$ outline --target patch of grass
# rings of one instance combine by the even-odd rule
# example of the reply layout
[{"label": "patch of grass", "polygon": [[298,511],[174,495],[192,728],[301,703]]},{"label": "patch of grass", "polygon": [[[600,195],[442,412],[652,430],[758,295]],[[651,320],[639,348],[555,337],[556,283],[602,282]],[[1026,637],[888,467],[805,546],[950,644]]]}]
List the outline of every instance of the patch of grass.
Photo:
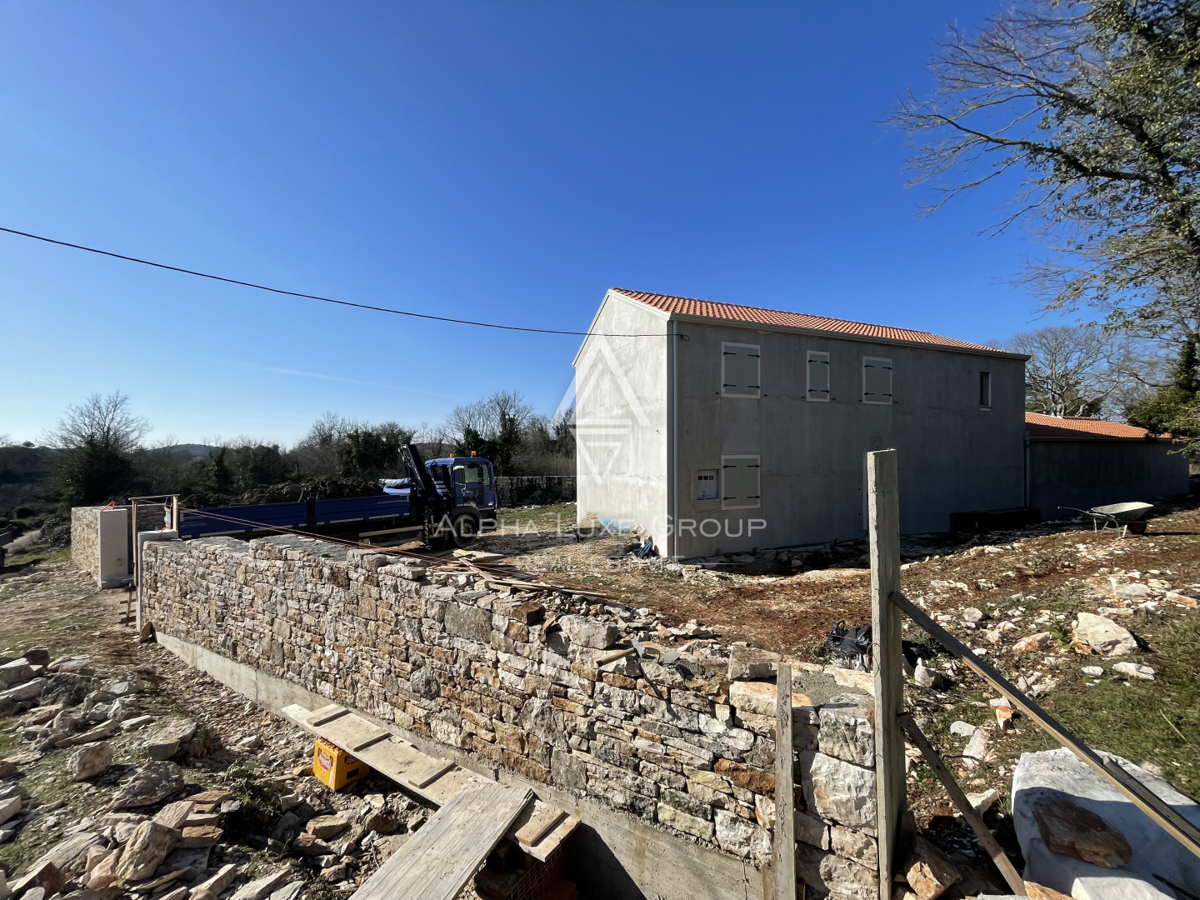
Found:
[{"label": "patch of grass", "polygon": [[70,547],[55,549],[33,549],[24,553],[14,554],[6,557],[5,568],[14,568],[26,566],[33,564],[42,564],[62,562],[69,560],[71,552]]},{"label": "patch of grass", "polygon": [[[1044,699],[1043,706],[1090,746],[1121,755],[1137,765],[1147,760],[1162,767],[1164,777],[1184,792],[1193,795],[1200,793],[1200,619],[1193,615],[1171,622],[1155,622],[1139,629],[1156,645],[1156,653],[1138,655],[1133,659],[1156,668],[1155,681],[1126,680],[1111,671],[1112,662],[1078,656],[1078,664],[1063,670],[1063,684]],[[1031,740],[1022,741],[1022,750],[1044,749],[1031,744],[1056,745],[1028,722],[1022,727]],[[1095,686],[1087,686],[1078,669],[1085,664],[1102,665],[1108,674]]]}]

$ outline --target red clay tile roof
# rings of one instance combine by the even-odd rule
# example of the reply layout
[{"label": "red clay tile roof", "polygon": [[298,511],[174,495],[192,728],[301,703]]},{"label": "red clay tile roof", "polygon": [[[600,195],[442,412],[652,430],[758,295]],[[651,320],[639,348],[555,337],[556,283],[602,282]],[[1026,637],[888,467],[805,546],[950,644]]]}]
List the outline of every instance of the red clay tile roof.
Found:
[{"label": "red clay tile roof", "polygon": [[997,353],[996,349],[939,336],[931,333],[804,314],[629,290],[612,288],[621,294],[664,312],[754,324],[775,325],[843,335],[898,341],[941,347]]},{"label": "red clay tile roof", "polygon": [[1144,439],[1151,435],[1146,429],[1131,425],[1081,417],[1058,417],[1026,412],[1025,417],[1026,427],[1032,437],[1075,437],[1133,439]]}]

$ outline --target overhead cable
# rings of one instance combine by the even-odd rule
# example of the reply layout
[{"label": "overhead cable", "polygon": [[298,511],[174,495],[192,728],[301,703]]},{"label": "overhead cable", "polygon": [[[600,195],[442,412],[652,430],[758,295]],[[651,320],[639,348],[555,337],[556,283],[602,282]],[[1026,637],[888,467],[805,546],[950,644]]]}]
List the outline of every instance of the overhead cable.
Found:
[{"label": "overhead cable", "polygon": [[617,337],[671,337],[671,333],[622,334],[606,334],[588,331],[574,331],[536,328],[468,320],[370,305],[288,290],[184,268],[56,239],[0,226],[0,232],[6,233],[56,245],[188,275],[298,298],[314,300],[341,306],[441,322],[502,330],[553,335]]}]

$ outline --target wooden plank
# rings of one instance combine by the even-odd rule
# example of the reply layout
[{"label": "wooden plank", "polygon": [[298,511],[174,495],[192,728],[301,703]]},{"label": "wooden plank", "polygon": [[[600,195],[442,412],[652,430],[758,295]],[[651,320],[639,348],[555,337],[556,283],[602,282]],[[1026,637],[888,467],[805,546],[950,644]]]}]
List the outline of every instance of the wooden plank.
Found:
[{"label": "wooden plank", "polygon": [[533,791],[474,780],[465,786],[443,807],[352,896],[357,900],[453,900],[532,799]]},{"label": "wooden plank", "polygon": [[872,610],[873,674],[875,705],[875,766],[877,786],[877,817],[880,897],[890,900],[893,878],[898,870],[899,838],[906,806],[907,790],[905,771],[904,743],[898,718],[903,711],[903,675],[900,618],[888,598],[900,588],[898,463],[895,449],[868,453],[867,458]]},{"label": "wooden plank", "polygon": [[520,845],[522,850],[539,861],[545,862],[554,851],[575,829],[581,822],[576,816],[568,816],[563,819],[547,834],[534,845]]},{"label": "wooden plank", "polygon": [[1092,769],[1195,855],[1200,858],[1200,829],[1184,818],[1144,785],[1115,764],[1108,764],[1071,732],[1008,681],[1002,674],[980,659],[964,644],[934,621],[922,610],[897,591],[891,595],[891,600],[919,626],[962,660],[965,665],[1010,699],[1011,703]]},{"label": "wooden plank", "polygon": [[794,750],[791,738],[793,729],[792,714],[792,672],[790,666],[779,663],[777,667],[776,740],[775,779],[776,789],[775,800],[774,881],[773,900],[795,900],[797,887],[795,867],[794,806]]},{"label": "wooden plank", "polygon": [[360,757],[362,751],[391,737],[391,732],[357,715],[351,714],[339,717],[318,727],[322,736],[348,752]]},{"label": "wooden plank", "polygon": [[519,844],[534,845],[561,822],[568,815],[565,811],[553,806],[548,805],[539,800],[535,800],[528,808],[515,825],[514,837]]},{"label": "wooden plank", "polygon": [[470,772],[458,767],[454,767],[419,791],[414,791],[431,802],[439,806],[443,805],[463,786],[471,780]]},{"label": "wooden plank", "polygon": [[943,760],[927,739],[909,713],[905,712],[899,721],[912,742],[920,751],[965,819],[975,832],[981,844],[988,853],[1007,883],[1012,893],[1018,896],[1026,896],[1023,880],[988,828],[979,817],[963,791],[945,765]]}]

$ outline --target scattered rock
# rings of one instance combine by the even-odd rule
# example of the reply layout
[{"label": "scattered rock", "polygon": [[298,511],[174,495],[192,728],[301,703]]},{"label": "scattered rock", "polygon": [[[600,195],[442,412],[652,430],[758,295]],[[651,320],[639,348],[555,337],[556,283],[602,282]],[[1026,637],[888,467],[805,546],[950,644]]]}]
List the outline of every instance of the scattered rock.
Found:
[{"label": "scattered rock", "polygon": [[161,761],[170,759],[180,752],[183,747],[195,737],[197,730],[197,724],[193,719],[165,726],[150,738],[145,747],[145,752],[150,759]]},{"label": "scattered rock", "polygon": [[976,626],[988,617],[982,609],[974,607],[967,607],[962,610],[962,618],[967,624]]},{"label": "scattered rock", "polygon": [[903,869],[908,884],[919,900],[934,900],[952,886],[961,880],[961,875],[945,858],[939,849],[922,837],[918,836],[913,838],[913,845]]},{"label": "scattered rock", "polygon": [[152,805],[183,789],[184,783],[182,771],[177,764],[167,761],[151,761],[140,766],[129,780],[118,789],[113,798],[112,808],[118,810]]},{"label": "scattered rock", "polygon": [[1099,666],[1086,666],[1081,669],[1082,674],[1094,678],[1101,678],[1104,674],[1104,669]]},{"label": "scattered rock", "polygon": [[113,762],[113,755],[111,746],[106,743],[83,745],[71,755],[67,763],[68,771],[73,781],[81,781],[97,776],[110,768]]},{"label": "scattered rock", "polygon": [[976,726],[960,720],[952,723],[949,730],[953,734],[961,737],[965,737],[969,738],[973,736],[976,731]]},{"label": "scattered rock", "polygon": [[1041,632],[1026,637],[1018,641],[1012,648],[1012,653],[1019,655],[1046,649],[1052,646],[1055,642],[1054,636],[1049,632]]},{"label": "scattered rock", "polygon": [[1125,661],[1114,664],[1113,671],[1124,675],[1128,677],[1142,680],[1151,681],[1155,680],[1155,670],[1148,666],[1128,661]]},{"label": "scattered rock", "polygon": [[241,887],[233,895],[231,900],[261,900],[271,894],[282,885],[288,876],[288,869],[282,869],[274,873],[264,876]]},{"label": "scattered rock", "polygon": [[1066,799],[1042,799],[1033,804],[1032,813],[1045,843],[1053,852],[1069,856],[1106,868],[1121,868],[1128,865],[1132,858],[1132,849],[1124,835],[1094,813]]},{"label": "scattered rock", "polygon": [[177,832],[152,820],[140,824],[124,848],[115,870],[119,882],[128,883],[149,878],[175,846],[178,838]]},{"label": "scattered rock", "polygon": [[337,836],[349,828],[350,823],[345,819],[339,816],[330,815],[317,817],[307,822],[306,832],[322,840],[327,840]]},{"label": "scattered rock", "polygon": [[918,685],[925,688],[936,689],[941,689],[944,685],[944,680],[939,673],[925,666],[922,662],[918,662],[914,670],[913,681]]},{"label": "scattered rock", "polygon": [[178,843],[179,847],[185,849],[210,847],[218,843],[223,835],[223,829],[213,825],[204,825],[200,826],[183,827],[181,837]]},{"label": "scattered rock", "polygon": [[983,729],[976,729],[963,752],[962,765],[969,770],[974,770],[986,759],[988,748],[987,732]]},{"label": "scattered rock", "polygon": [[965,794],[968,800],[978,815],[982,816],[999,800],[1000,796],[999,792],[994,789],[988,789],[982,792],[972,793]]},{"label": "scattered rock", "polygon": [[22,798],[19,796],[11,796],[0,801],[0,825],[7,822],[20,812],[22,807]]},{"label": "scattered rock", "polygon": [[1084,653],[1096,653],[1107,657],[1124,656],[1137,651],[1137,641],[1128,630],[1099,615],[1081,612],[1072,628],[1074,644],[1078,651]]},{"label": "scattered rock", "polygon": [[[91,679],[74,672],[60,671],[50,677],[40,698],[44,704],[62,704],[65,708],[80,705],[90,688]],[[54,670],[52,665],[49,670]]]}]

